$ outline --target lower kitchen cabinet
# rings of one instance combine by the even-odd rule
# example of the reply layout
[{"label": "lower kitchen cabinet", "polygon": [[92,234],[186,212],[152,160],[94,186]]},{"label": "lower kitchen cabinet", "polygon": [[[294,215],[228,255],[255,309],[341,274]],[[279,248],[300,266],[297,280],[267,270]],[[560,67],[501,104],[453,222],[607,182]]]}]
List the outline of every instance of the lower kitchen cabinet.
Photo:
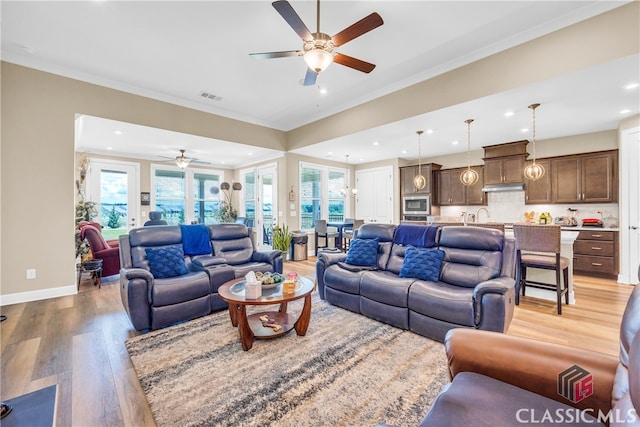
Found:
[{"label": "lower kitchen cabinet", "polygon": [[618,231],[607,231],[599,229],[580,231],[578,237],[574,243],[574,259],[573,267],[574,273],[590,276],[612,277],[618,274]]}]

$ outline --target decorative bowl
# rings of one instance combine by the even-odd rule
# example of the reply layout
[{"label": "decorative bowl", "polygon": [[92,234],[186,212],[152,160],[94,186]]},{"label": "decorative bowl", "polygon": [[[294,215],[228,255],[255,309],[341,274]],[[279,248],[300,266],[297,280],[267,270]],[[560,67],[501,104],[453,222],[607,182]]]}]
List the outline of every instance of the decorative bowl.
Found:
[{"label": "decorative bowl", "polygon": [[282,275],[283,274],[266,272],[267,273],[256,273],[256,277],[261,283],[263,289],[271,289],[276,287],[280,285],[286,278]]}]

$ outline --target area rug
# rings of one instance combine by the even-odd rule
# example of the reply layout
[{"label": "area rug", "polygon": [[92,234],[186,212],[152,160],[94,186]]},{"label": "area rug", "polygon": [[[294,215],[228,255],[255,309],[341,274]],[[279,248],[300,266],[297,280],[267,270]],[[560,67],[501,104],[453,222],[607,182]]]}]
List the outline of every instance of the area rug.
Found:
[{"label": "area rug", "polygon": [[[326,303],[314,293],[310,326],[305,336],[297,336],[295,331],[274,339],[255,341],[251,350],[246,352],[242,350],[237,329],[232,326],[226,311],[127,340],[126,346],[158,426],[327,426],[372,426],[380,422],[394,426],[416,426],[421,421],[440,390],[448,381],[447,365],[443,345],[416,334],[393,327]],[[300,300],[289,304],[289,313],[301,309]]]}]

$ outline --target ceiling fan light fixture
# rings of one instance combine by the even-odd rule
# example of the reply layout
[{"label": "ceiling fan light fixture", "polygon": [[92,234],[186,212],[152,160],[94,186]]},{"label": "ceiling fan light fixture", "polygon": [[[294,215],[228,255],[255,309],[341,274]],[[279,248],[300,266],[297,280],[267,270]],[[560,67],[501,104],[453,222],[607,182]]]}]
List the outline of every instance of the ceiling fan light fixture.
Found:
[{"label": "ceiling fan light fixture", "polygon": [[190,164],[191,159],[190,159],[183,157],[179,157],[177,158],[176,159],[176,163],[179,168],[184,169]]},{"label": "ceiling fan light fixture", "polygon": [[414,186],[418,191],[423,190],[426,186],[426,178],[422,175],[421,170],[421,135],[424,133],[421,129],[415,132],[418,136],[418,174],[414,178],[413,183],[414,181]]},{"label": "ceiling fan light fixture", "polygon": [[314,48],[309,50],[304,53],[304,59],[309,68],[317,73],[324,71],[333,61],[333,55],[329,52],[321,48]]}]

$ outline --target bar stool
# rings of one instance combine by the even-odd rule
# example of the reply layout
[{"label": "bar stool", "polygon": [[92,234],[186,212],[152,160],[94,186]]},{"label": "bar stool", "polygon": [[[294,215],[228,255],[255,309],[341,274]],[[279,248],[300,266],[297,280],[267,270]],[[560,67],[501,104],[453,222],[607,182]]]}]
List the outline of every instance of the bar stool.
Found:
[{"label": "bar stool", "polygon": [[[517,269],[516,286],[516,304],[519,304],[520,287],[523,297],[525,294],[527,285],[532,287],[556,291],[557,298],[557,313],[562,315],[562,296],[564,295],[566,304],[569,304],[569,276],[568,272],[569,264],[569,259],[560,255],[561,245],[561,227],[557,225],[532,225],[514,224],[513,229],[516,242]],[[527,268],[535,268],[555,271],[556,284],[527,280]],[[561,271],[564,279],[564,288],[561,282]]]},{"label": "bar stool", "polygon": [[[327,220],[315,220],[315,253],[317,257],[319,247],[320,248],[329,248],[329,239],[334,238],[334,246],[337,238],[341,235],[336,231],[328,232]],[[319,240],[320,238],[324,239],[325,245],[323,246],[319,246]]]},{"label": "bar stool", "polygon": [[364,224],[364,220],[360,220],[356,219],[357,220],[353,220],[352,226],[348,229],[344,229],[343,234],[343,250],[347,253],[350,243],[350,241],[357,236],[357,229]]}]

